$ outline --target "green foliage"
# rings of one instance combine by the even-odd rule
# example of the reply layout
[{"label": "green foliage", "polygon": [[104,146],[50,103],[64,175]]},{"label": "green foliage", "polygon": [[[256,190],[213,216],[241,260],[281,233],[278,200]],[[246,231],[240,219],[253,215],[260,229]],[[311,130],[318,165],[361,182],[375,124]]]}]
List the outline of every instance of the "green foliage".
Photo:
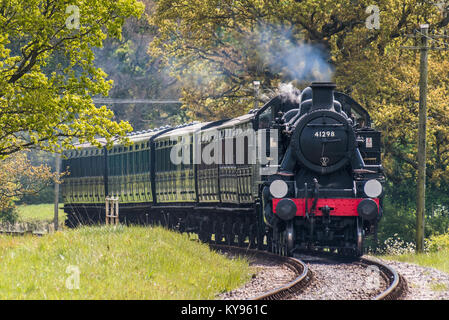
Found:
[{"label": "green foliage", "polygon": [[[393,260],[415,264],[417,264],[426,267],[434,268],[440,270],[444,272],[449,273],[449,249],[444,249],[439,251],[434,252],[430,252],[419,254],[411,253],[399,255],[387,255],[381,257],[389,260]],[[434,284],[430,284],[432,288],[437,290],[441,289],[441,286],[437,286]]]},{"label": "green foliage", "polygon": [[5,208],[2,210],[0,210],[0,223],[4,222],[11,223],[15,223],[18,219],[19,216],[16,208],[12,203],[11,205],[6,208]]},{"label": "green foliage", "polygon": [[415,253],[416,247],[413,242],[407,242],[402,239],[395,233],[393,236],[387,239],[378,247],[376,249],[375,253],[385,255],[395,256]]},{"label": "green foliage", "polygon": [[[54,185],[51,185],[41,190],[40,192],[36,194],[24,195],[21,200],[16,202],[18,204],[39,204],[50,203],[54,201]],[[62,201],[62,194],[59,199],[61,203]]]},{"label": "green foliage", "polygon": [[415,242],[415,232],[416,218],[415,214],[416,210],[410,207],[403,207],[390,202],[388,198],[384,203],[384,210],[382,220],[379,224],[379,233],[378,235],[380,243],[382,243],[390,237],[394,236],[402,239],[407,242]]},{"label": "green foliage", "polygon": [[[416,237],[415,233],[416,219],[416,184],[405,181],[399,183],[395,183],[390,180],[387,183],[385,193],[383,217],[379,225],[379,241],[382,243],[389,238],[396,235],[407,242],[414,242]],[[425,237],[444,233],[449,227],[449,211],[448,192],[447,187],[443,185],[439,188],[430,182],[427,185],[426,207],[425,228]]]},{"label": "green foliage", "polygon": [[[96,57],[95,62],[96,66],[100,67],[114,80],[114,84],[109,94],[111,98],[134,99],[160,99],[177,100],[179,96],[179,87],[175,79],[171,78],[165,68],[160,68],[160,57],[150,57],[147,52],[148,45],[152,39],[155,32],[149,24],[147,15],[138,18],[129,18],[124,25],[121,39],[111,38],[105,40],[103,48],[99,48],[95,52]],[[179,124],[187,121],[187,117],[178,104],[111,104],[111,108],[114,112],[116,119],[130,121],[135,131],[162,126]],[[152,0],[144,0],[146,7],[146,14],[149,13],[154,4]]]},{"label": "green foliage", "polygon": [[105,107],[96,107],[91,100],[94,95],[107,95],[112,83],[106,79],[107,75],[99,68],[95,68],[93,48],[102,46],[104,40],[109,37],[120,37],[124,20],[129,17],[142,15],[144,5],[136,0],[105,1],[89,0],[76,1],[80,12],[78,29],[66,27],[71,14],[66,13],[68,2],[61,0],[14,0],[1,2],[0,18],[0,100],[0,158],[29,147],[33,147],[51,151],[59,151],[65,148],[73,148],[73,141],[88,142],[100,146],[96,136],[104,136],[109,144],[115,136],[123,137],[127,131],[131,131],[131,126],[126,122],[117,123],[113,121],[113,113]]},{"label": "green foliage", "polygon": [[47,165],[33,166],[26,153],[23,152],[12,155],[6,159],[0,160],[0,210],[3,220],[15,221],[16,215],[14,210],[16,201],[20,201],[25,195],[35,195],[53,183],[59,183],[59,175],[52,173],[50,168]]},{"label": "green foliage", "polygon": [[[21,204],[17,206],[16,210],[17,216],[16,220],[22,222],[50,222],[54,220],[54,203],[41,203],[39,204]],[[65,220],[66,216],[63,209],[58,210],[58,221],[63,224]],[[60,209],[62,205],[60,204]]]},{"label": "green foliage", "polygon": [[[386,191],[387,196],[384,200],[384,210],[382,219],[378,227],[378,242],[375,244],[372,238],[367,241],[367,246],[372,250],[376,249],[379,252],[396,255],[411,251],[416,239],[416,207],[412,197],[415,192],[414,186],[408,191],[409,186],[399,185],[395,190],[391,189],[391,184]],[[428,192],[436,197],[429,197],[425,222],[425,238],[432,238],[447,232],[449,225],[449,207],[441,205],[432,206],[431,200],[437,199],[438,193]],[[439,198],[444,200],[444,197]]]},{"label": "green foliage", "polygon": [[431,252],[435,252],[443,250],[449,250],[449,233],[445,233],[447,234],[435,235],[437,236],[431,236],[429,240],[428,241],[428,247]]}]

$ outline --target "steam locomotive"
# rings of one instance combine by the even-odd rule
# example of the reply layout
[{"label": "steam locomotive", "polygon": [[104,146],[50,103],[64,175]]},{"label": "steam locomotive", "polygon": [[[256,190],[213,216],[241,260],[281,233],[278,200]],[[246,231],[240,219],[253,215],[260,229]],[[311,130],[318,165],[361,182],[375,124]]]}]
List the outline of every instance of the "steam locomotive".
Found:
[{"label": "steam locomotive", "polygon": [[363,255],[363,242],[366,235],[375,233],[382,214],[383,184],[385,180],[381,163],[380,132],[373,129],[369,114],[363,107],[347,95],[336,91],[334,83],[314,82],[293,99],[282,95],[274,97],[262,107],[237,118],[201,123],[195,122],[175,127],[167,127],[132,133],[129,137],[131,146],[116,144],[110,149],[99,149],[87,144],[66,152],[62,163],[69,173],[63,184],[64,210],[67,215],[66,225],[70,227],[88,223],[101,223],[105,221],[105,196],[119,197],[120,221],[129,224],[158,224],[183,232],[196,233],[201,241],[256,247],[284,255],[290,255],[300,248],[328,248],[344,254]]}]

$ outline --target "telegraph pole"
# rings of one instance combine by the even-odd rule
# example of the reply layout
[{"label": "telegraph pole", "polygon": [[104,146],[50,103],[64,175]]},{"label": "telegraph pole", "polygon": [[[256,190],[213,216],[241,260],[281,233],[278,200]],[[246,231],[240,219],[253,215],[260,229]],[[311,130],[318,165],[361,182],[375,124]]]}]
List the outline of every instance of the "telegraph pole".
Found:
[{"label": "telegraph pole", "polygon": [[417,201],[416,224],[416,249],[420,254],[424,249],[424,232],[425,210],[426,169],[426,133],[427,111],[427,92],[428,70],[428,34],[429,24],[423,24],[420,29],[421,31],[420,67],[419,94],[419,110],[418,133],[418,165],[417,188]]},{"label": "telegraph pole", "polygon": [[427,113],[427,93],[428,71],[428,50],[448,50],[448,48],[428,47],[428,39],[434,40],[434,38],[446,38],[446,36],[429,36],[429,24],[421,24],[419,33],[420,45],[416,47],[401,47],[405,49],[420,50],[420,68],[419,91],[419,109],[418,132],[418,153],[417,158],[418,162],[417,185],[417,201],[416,224],[416,249],[417,253],[422,253],[424,250],[424,236],[425,214],[426,171],[426,135]]},{"label": "telegraph pole", "polygon": [[[59,226],[59,215],[58,217],[59,211],[59,194],[60,186],[58,182],[55,182],[54,189],[54,227],[55,231],[57,231]],[[56,153],[55,166],[55,170],[58,176],[58,180],[59,180],[60,170],[60,164],[61,160],[59,152],[57,155]]]}]

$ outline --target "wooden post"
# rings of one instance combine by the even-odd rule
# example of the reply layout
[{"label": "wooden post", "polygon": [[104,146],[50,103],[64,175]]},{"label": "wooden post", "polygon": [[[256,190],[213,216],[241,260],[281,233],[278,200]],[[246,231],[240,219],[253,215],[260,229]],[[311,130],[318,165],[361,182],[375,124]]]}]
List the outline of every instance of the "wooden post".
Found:
[{"label": "wooden post", "polygon": [[421,254],[424,250],[424,237],[425,215],[426,170],[426,133],[427,111],[427,92],[428,70],[428,50],[437,50],[448,51],[448,47],[428,47],[428,40],[429,38],[433,40],[440,38],[440,39],[449,38],[445,35],[429,35],[429,24],[421,24],[419,32],[420,36],[410,35],[410,37],[420,39],[420,46],[402,46],[403,49],[420,50],[420,69],[419,92],[419,109],[418,132],[418,153],[417,158],[418,162],[417,185],[417,201],[416,224],[416,252]]},{"label": "wooden post", "polygon": [[109,212],[109,197],[106,197],[105,202],[105,224],[108,225],[109,223],[109,216],[108,218]]},{"label": "wooden post", "polygon": [[105,221],[106,225],[112,224],[116,225],[119,224],[119,198],[117,197],[106,197],[105,208],[105,213],[106,217]]},{"label": "wooden post", "polygon": [[117,197],[114,202],[115,206],[115,218],[114,223],[115,225],[119,224],[119,208],[118,199],[119,201],[118,197]]},{"label": "wooden post", "polygon": [[416,251],[421,254],[424,250],[424,235],[425,213],[426,166],[426,133],[427,111],[427,92],[428,70],[428,31],[429,25],[425,24],[420,27],[421,33],[420,66],[419,95],[419,111],[418,134],[418,165],[417,188],[417,201],[416,224]]},{"label": "wooden post", "polygon": [[[59,195],[60,185],[59,183],[55,183],[54,188],[54,230],[56,231],[58,230],[59,220]],[[58,180],[59,178],[60,170],[60,164],[61,160],[59,152],[57,155],[56,153],[55,166],[55,170],[58,175]]]}]

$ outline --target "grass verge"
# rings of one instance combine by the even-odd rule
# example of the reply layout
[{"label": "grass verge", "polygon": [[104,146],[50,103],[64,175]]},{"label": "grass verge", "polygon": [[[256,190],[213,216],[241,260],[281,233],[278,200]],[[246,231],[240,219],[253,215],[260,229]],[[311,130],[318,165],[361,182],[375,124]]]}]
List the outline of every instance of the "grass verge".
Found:
[{"label": "grass verge", "polygon": [[97,226],[59,232],[43,237],[26,236],[22,237],[0,236],[0,299],[214,299],[217,294],[234,289],[249,280],[251,271],[247,261],[242,259],[230,260],[219,254],[211,251],[207,245],[190,240],[187,234],[174,233],[158,227],[101,227]]},{"label": "grass verge", "polygon": [[[37,222],[35,221],[49,222],[53,221],[54,217],[54,204],[37,204],[29,205],[23,204],[17,206],[17,210],[19,217],[19,221],[28,222]],[[66,216],[63,209],[59,209],[58,216],[59,214],[59,221],[62,222],[65,220]],[[62,205],[60,203],[60,208]]]},{"label": "grass verge", "polygon": [[425,253],[421,254],[412,254],[414,253],[399,255],[386,255],[380,257],[388,260],[392,260],[411,263],[427,267],[431,267],[440,270],[444,272],[449,273],[449,249],[443,249],[436,252]]}]

